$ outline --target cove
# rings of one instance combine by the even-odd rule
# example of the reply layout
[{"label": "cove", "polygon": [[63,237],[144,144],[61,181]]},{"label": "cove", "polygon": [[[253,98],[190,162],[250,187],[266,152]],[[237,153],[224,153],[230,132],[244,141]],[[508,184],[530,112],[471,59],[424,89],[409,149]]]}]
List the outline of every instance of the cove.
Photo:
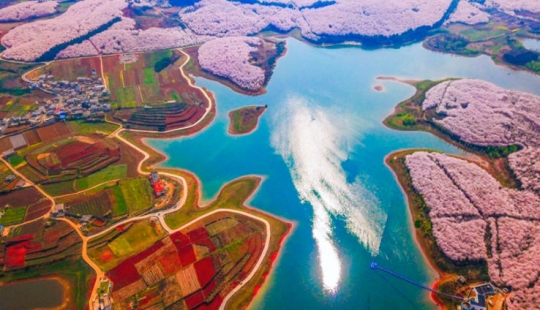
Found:
[{"label": "cove", "polygon": [[[282,250],[281,257],[268,281],[252,305],[253,309],[322,309],[329,308],[352,309],[435,309],[427,293],[397,279],[370,269],[371,262],[428,285],[437,277],[415,243],[412,224],[404,196],[391,171],[384,165],[384,158],[393,151],[406,148],[427,148],[456,154],[461,151],[431,135],[419,132],[399,132],[384,127],[382,121],[399,102],[413,95],[414,89],[410,86],[389,81],[375,80],[379,76],[393,76],[416,80],[462,77],[484,79],[503,87],[540,94],[540,77],[496,65],[487,57],[468,58],[430,52],[418,44],[395,49],[364,50],[356,47],[318,48],[288,38],[286,56],[279,60],[265,95],[254,97],[240,95],[215,82],[197,78],[195,83],[214,92],[217,100],[217,117],[210,126],[195,136],[170,140],[147,140],[150,145],[170,157],[162,166],[183,168],[194,172],[202,181],[203,199],[211,199],[225,182],[247,174],[258,174],[266,177],[259,191],[250,202],[252,206],[296,222],[297,226]],[[258,130],[247,136],[229,136],[227,132],[229,111],[243,106],[268,104],[268,110],[262,115]],[[384,92],[373,90],[374,85],[384,85]]]}]

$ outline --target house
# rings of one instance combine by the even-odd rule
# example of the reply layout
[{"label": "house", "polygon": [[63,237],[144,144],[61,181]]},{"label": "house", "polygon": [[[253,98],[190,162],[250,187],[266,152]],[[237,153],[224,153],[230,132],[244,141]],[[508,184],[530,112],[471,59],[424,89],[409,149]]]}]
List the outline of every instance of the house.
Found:
[{"label": "house", "polygon": [[15,180],[16,179],[16,175],[8,175],[5,179],[6,182],[11,182]]},{"label": "house", "polygon": [[159,197],[165,194],[165,187],[159,177],[158,173],[155,171],[153,171],[150,175],[150,181],[153,188],[154,194],[157,197]]},{"label": "house", "polygon": [[93,217],[93,215],[83,215],[80,219],[80,223],[83,225],[85,225],[89,224]]},{"label": "house", "polygon": [[64,217],[65,215],[65,209],[64,204],[58,204],[54,205],[52,210],[51,212],[51,216],[56,217]]},{"label": "house", "polygon": [[16,154],[14,150],[15,149],[10,149],[8,150],[3,152],[2,154],[2,158],[7,159]]},{"label": "house", "polygon": [[44,122],[45,127],[47,125],[49,125],[54,124],[56,121],[54,117],[55,116],[51,116],[47,118],[46,118]]}]

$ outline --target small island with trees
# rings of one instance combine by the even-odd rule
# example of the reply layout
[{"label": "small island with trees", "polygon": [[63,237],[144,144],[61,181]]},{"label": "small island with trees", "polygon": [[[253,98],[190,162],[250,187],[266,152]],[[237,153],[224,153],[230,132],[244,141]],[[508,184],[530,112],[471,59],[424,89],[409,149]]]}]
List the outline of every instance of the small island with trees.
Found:
[{"label": "small island with trees", "polygon": [[231,111],[229,113],[230,125],[229,123],[228,133],[235,135],[242,135],[250,133],[256,129],[258,124],[258,120],[267,108],[266,104],[265,106],[251,106],[245,107]]}]

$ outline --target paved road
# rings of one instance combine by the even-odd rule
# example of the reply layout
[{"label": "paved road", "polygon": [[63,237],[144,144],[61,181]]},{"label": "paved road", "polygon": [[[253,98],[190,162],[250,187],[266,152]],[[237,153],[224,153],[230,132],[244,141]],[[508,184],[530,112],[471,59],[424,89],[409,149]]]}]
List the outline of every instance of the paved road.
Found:
[{"label": "paved road", "polygon": [[[268,252],[271,234],[269,222],[263,218],[255,216],[249,213],[241,211],[229,209],[218,209],[205,214],[176,229],[171,229],[165,221],[165,216],[182,208],[186,201],[188,190],[187,182],[182,176],[166,172],[162,172],[159,174],[176,179],[182,184],[182,191],[180,201],[172,208],[167,210],[135,217],[124,220],[96,234],[89,236],[85,236],[80,229],[78,225],[66,218],[59,218],[58,220],[68,223],[75,230],[82,240],[82,251],[81,255],[83,259],[96,273],[96,280],[92,289],[89,301],[89,309],[93,309],[94,302],[98,297],[98,291],[101,281],[106,277],[104,272],[90,259],[87,253],[88,244],[89,240],[100,236],[109,232],[119,226],[130,222],[153,218],[157,218],[165,230],[170,234],[182,230],[196,222],[214,214],[222,212],[236,213],[263,222],[266,228],[266,236],[265,245],[261,255],[255,266],[247,277],[226,296],[221,304],[220,309],[225,309],[226,304],[234,294],[240,290],[253,278],[263,262]],[[149,159],[150,155],[144,150],[125,139],[120,134],[124,131],[155,134],[155,131],[143,130],[126,130],[119,124],[115,122],[107,120],[109,122],[120,126],[119,128],[109,135],[123,142],[141,153],[144,157],[139,163],[137,167],[138,174],[146,175],[150,174],[142,168],[145,161]],[[188,54],[181,50],[179,51],[187,57],[179,69],[182,75],[191,87],[199,89],[203,94],[209,103],[204,115],[195,123],[185,127],[169,130],[161,133],[168,133],[188,129],[197,125],[205,119],[212,108],[213,101],[204,89],[193,84],[192,80],[186,75],[183,69],[190,59]],[[0,159],[5,163],[8,168],[35,188],[55,205],[54,197],[50,196],[38,186],[17,171],[6,160]],[[57,198],[78,194],[85,191],[81,191],[73,194],[57,196]],[[50,216],[50,211],[47,214],[35,220],[38,220]],[[103,75],[103,63],[100,56],[100,61]],[[111,181],[109,181],[95,186],[96,187]]]}]

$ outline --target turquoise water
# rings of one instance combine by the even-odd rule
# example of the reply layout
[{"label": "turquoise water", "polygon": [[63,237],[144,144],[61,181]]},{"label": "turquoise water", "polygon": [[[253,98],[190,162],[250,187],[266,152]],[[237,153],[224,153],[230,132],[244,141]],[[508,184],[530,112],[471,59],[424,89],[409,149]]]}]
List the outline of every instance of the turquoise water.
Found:
[{"label": "turquoise water", "polygon": [[[413,87],[393,82],[374,80],[378,76],[395,76],[413,79],[440,79],[448,77],[481,78],[509,88],[526,91],[540,92],[540,79],[535,76],[497,66],[487,57],[466,58],[430,52],[417,45],[394,49],[366,51],[359,48],[315,48],[291,39],[287,41],[288,54],[280,60],[264,95],[256,97],[242,96],[215,82],[197,78],[197,85],[206,87],[215,93],[218,103],[218,114],[211,126],[195,136],[173,140],[149,140],[150,144],[171,156],[163,165],[169,167],[180,167],[193,171],[202,180],[204,199],[211,199],[223,184],[248,173],[267,177],[250,205],[298,223],[296,229],[284,247],[281,258],[261,295],[253,304],[254,309],[322,309],[326,308],[357,309],[433,309],[428,294],[415,287],[369,268],[372,261],[425,284],[430,284],[436,277],[414,242],[410,218],[403,195],[391,172],[384,164],[384,157],[392,151],[405,148],[429,148],[454,153],[460,151],[428,134],[417,132],[400,132],[387,129],[380,123],[393,109],[396,104],[414,93]],[[254,104],[269,105],[262,117],[259,128],[251,135],[234,137],[227,134],[228,112],[233,109]],[[373,91],[374,85],[384,85],[384,92]]]}]

